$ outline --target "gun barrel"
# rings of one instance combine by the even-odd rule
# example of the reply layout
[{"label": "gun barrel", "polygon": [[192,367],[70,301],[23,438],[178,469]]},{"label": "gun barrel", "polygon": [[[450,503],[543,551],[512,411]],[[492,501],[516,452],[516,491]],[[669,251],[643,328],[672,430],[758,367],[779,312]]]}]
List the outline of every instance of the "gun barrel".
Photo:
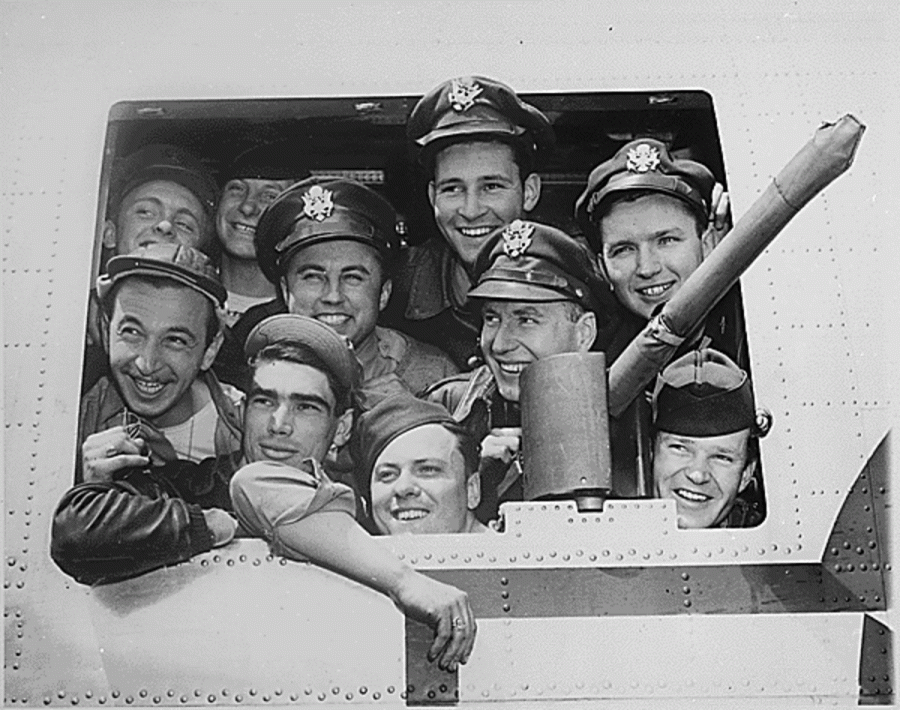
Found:
[{"label": "gun barrel", "polygon": [[793,157],[730,232],[690,276],[661,311],[626,348],[611,366],[609,378],[609,411],[611,416],[619,416],[667,363],[678,347],[750,265],[775,238],[799,210],[824,188],[850,167],[865,126],[849,113],[834,123],[820,127],[809,142]]}]

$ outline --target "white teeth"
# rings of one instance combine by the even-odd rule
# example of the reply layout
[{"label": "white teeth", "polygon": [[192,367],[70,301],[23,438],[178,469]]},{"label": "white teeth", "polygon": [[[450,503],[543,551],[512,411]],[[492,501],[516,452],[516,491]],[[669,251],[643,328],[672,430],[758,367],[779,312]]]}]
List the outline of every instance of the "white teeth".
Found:
[{"label": "white teeth", "polygon": [[416,509],[412,510],[401,510],[396,512],[395,516],[398,520],[405,521],[416,520],[425,517],[428,513],[423,510]]},{"label": "white teeth", "polygon": [[349,316],[338,314],[324,314],[316,316],[316,319],[323,323],[332,327],[341,325],[349,320]]},{"label": "white teeth", "polygon": [[251,236],[255,236],[255,227],[250,226],[239,223],[233,223],[233,228],[238,232]]},{"label": "white teeth", "polygon": [[695,502],[705,502],[711,499],[708,496],[684,489],[678,489],[677,494],[681,497],[687,500]]},{"label": "white teeth", "polygon": [[506,373],[516,375],[520,374],[525,368],[525,364],[517,363],[514,364],[510,363],[498,363],[501,370]]},{"label": "white teeth", "polygon": [[165,385],[151,381],[134,379],[133,379],[136,389],[142,393],[148,395],[156,395]]},{"label": "white teeth", "polygon": [[460,233],[469,238],[476,238],[485,236],[489,234],[493,231],[493,227],[477,227],[473,228],[459,228]]},{"label": "white teeth", "polygon": [[637,290],[642,295],[650,297],[656,297],[666,292],[671,286],[671,284],[661,285],[653,286]]}]

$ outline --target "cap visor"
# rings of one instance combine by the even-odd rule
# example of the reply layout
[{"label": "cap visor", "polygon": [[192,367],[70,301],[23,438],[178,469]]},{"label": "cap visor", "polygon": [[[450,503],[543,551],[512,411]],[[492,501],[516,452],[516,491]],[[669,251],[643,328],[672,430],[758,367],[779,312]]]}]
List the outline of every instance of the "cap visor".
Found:
[{"label": "cap visor", "polygon": [[675,186],[680,183],[676,179],[670,176],[657,175],[650,173],[646,174],[633,175],[617,181],[613,186],[608,186],[600,199],[601,205],[613,196],[622,192],[640,190],[649,190],[670,196],[680,200],[693,209],[698,210],[705,209],[703,204]]},{"label": "cap visor", "polygon": [[468,292],[468,298],[538,302],[545,302],[571,300],[568,296],[559,291],[537,285],[496,280],[487,280]]},{"label": "cap visor", "polygon": [[292,314],[278,314],[265,319],[256,326],[247,337],[244,349],[247,357],[252,359],[261,349],[278,342],[293,342],[303,344],[315,352],[345,386],[353,387],[357,384],[358,364],[354,356],[341,336],[327,325],[311,318]]},{"label": "cap visor", "polygon": [[494,121],[484,121],[482,122],[463,122],[436,129],[416,140],[417,144],[423,147],[438,143],[453,142],[456,138],[468,136],[488,136],[492,135],[509,138],[522,135],[526,130]]},{"label": "cap visor", "polygon": [[[116,257],[118,267],[108,273],[106,290],[119,281],[130,276],[147,276],[157,278],[165,278],[182,284],[196,291],[211,301],[217,307],[224,307],[227,296],[224,287],[202,276],[189,276],[182,274],[176,266],[145,259],[124,257]],[[106,295],[98,291],[98,295],[102,298]]]}]

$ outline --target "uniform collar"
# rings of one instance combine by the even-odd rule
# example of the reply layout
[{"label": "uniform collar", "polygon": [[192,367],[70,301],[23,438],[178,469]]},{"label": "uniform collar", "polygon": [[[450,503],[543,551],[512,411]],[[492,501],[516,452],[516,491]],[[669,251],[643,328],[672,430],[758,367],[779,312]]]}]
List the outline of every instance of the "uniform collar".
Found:
[{"label": "uniform collar", "polygon": [[455,265],[455,260],[451,251],[444,240],[435,238],[418,248],[412,267],[413,271],[405,317],[411,320],[424,320],[435,316],[446,310],[453,308],[451,279],[452,269]]}]

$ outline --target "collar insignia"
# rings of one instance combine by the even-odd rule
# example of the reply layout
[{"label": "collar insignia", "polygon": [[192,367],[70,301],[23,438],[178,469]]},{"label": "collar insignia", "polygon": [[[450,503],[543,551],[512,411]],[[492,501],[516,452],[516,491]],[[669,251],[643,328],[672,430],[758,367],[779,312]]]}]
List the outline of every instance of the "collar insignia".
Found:
[{"label": "collar insignia", "polygon": [[332,199],[333,192],[318,185],[314,185],[307,190],[302,196],[304,204],[304,214],[310,218],[320,222],[331,216],[334,206]]},{"label": "collar insignia", "polygon": [[516,219],[506,227],[502,233],[503,245],[503,250],[506,255],[511,258],[516,258],[523,255],[532,242],[532,235],[535,229],[535,224]]},{"label": "collar insignia", "polygon": [[643,173],[657,169],[660,163],[660,156],[657,148],[645,143],[642,143],[630,149],[627,153],[626,167],[630,172]]},{"label": "collar insignia", "polygon": [[471,108],[475,103],[475,99],[482,93],[483,89],[476,81],[469,79],[462,78],[451,80],[451,86],[448,98],[453,109],[458,112],[464,112]]}]

